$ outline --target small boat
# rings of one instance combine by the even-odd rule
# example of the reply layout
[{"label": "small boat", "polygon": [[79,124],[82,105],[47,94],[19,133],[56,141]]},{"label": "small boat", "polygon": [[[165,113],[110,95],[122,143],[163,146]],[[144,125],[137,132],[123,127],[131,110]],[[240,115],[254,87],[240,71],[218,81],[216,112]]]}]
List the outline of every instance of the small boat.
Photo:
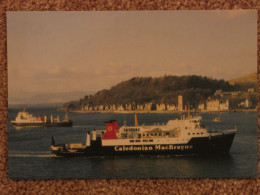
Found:
[{"label": "small boat", "polygon": [[215,122],[222,122],[222,119],[220,117],[216,117],[212,120]]},{"label": "small boat", "polygon": [[11,122],[14,127],[66,127],[70,127],[74,124],[73,123],[68,117],[68,113],[66,111],[65,119],[62,121],[59,120],[59,116],[56,117],[58,118],[55,118],[51,115],[50,119],[47,118],[49,117],[45,115],[43,116],[38,116],[36,117],[29,113],[25,111],[25,108],[23,111],[19,112],[14,121],[13,119]]},{"label": "small boat", "polygon": [[200,154],[219,154],[228,153],[231,147],[234,137],[236,133],[236,129],[225,130],[221,131],[208,131],[204,126],[200,125],[202,118],[201,116],[193,117],[186,117],[184,116],[180,119],[170,120],[165,124],[159,124],[148,126],[142,125],[138,125],[137,116],[135,119],[135,126],[128,126],[125,124],[119,128],[116,120],[111,120],[106,123],[106,130],[93,130],[87,133],[86,140],[86,144],[81,143],[63,144],[56,145],[55,139],[53,136],[51,148],[52,153],[58,156],[83,156],[90,157],[113,156],[117,156],[132,155],[136,156],[151,155],[169,155]]}]

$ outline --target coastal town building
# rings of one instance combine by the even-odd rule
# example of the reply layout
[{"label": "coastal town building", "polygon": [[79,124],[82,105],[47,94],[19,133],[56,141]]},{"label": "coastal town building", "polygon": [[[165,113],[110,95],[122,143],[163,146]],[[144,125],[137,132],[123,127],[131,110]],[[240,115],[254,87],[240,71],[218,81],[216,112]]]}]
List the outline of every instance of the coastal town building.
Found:
[{"label": "coastal town building", "polygon": [[252,102],[250,102],[247,98],[245,101],[240,103],[239,106],[239,107],[250,108],[252,107]]},{"label": "coastal town building", "polygon": [[144,110],[147,111],[151,111],[152,109],[152,103],[150,102],[151,103],[146,103],[144,106]]},{"label": "coastal town building", "polygon": [[167,104],[167,106],[166,106],[168,111],[173,111],[177,110],[176,106],[173,104]]},{"label": "coastal town building", "polygon": [[142,104],[137,104],[136,109],[136,110],[141,111],[144,109],[144,105]]},{"label": "coastal town building", "polygon": [[229,110],[229,102],[227,99],[226,102],[220,102],[219,107],[220,110]]},{"label": "coastal town building", "polygon": [[126,104],[126,110],[128,111],[132,111],[133,110],[132,105],[133,104]]},{"label": "coastal town building", "polygon": [[255,92],[254,88],[249,88],[248,91],[248,93],[254,93]]},{"label": "coastal town building", "polygon": [[117,110],[120,111],[124,111],[125,110],[123,106],[124,105],[118,105]]},{"label": "coastal town building", "polygon": [[215,100],[208,100],[206,104],[207,106],[207,110],[212,111],[220,111],[229,110],[229,102],[227,99],[226,102],[222,102],[217,99]]},{"label": "coastal town building", "polygon": [[156,110],[159,111],[165,111],[166,109],[166,105],[164,104],[156,104]]},{"label": "coastal town building", "polygon": [[112,105],[110,105],[110,111],[116,111],[117,109],[116,105],[114,104]]},{"label": "coastal town building", "polygon": [[182,95],[179,95],[178,98],[178,111],[183,111],[183,99]]},{"label": "coastal town building", "polygon": [[110,110],[110,106],[109,105],[105,105],[105,109],[103,110],[108,111]]},{"label": "coastal town building", "polygon": [[[179,94],[178,99],[178,103],[179,104],[175,105],[172,103],[162,103],[154,104],[151,102],[141,104],[141,103],[136,104],[135,102],[126,104],[121,104],[99,105],[86,105],[82,104],[78,109],[79,111],[94,112],[105,111],[109,112],[134,111],[141,111],[145,112],[154,111],[186,111],[191,108],[187,105],[184,106],[183,101],[183,96]],[[234,109],[234,104],[230,105],[229,101],[229,97],[225,95],[221,90],[217,90],[213,98],[207,98],[209,99],[205,102],[200,102],[200,104],[196,105],[192,105],[193,109],[197,108],[198,110],[213,111],[227,111],[231,108]],[[254,107],[255,108],[254,104],[247,98],[244,102],[236,103],[236,108],[246,108],[246,109]],[[220,97],[223,93],[224,95],[222,96],[224,97]],[[231,92],[228,93],[231,95]]]},{"label": "coastal town building", "polygon": [[206,104],[202,103],[198,105],[198,109],[201,110],[205,110],[205,105]]},{"label": "coastal town building", "polygon": [[99,111],[103,111],[104,109],[104,105],[99,105],[98,108]]}]

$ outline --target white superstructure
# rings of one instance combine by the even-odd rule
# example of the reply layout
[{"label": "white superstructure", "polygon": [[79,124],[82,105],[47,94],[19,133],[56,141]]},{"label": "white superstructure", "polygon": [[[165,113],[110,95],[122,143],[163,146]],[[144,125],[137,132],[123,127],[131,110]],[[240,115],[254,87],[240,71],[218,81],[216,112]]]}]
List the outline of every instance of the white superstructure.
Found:
[{"label": "white superstructure", "polygon": [[[143,144],[141,145],[162,144],[185,144],[189,142],[193,138],[200,138],[213,136],[224,133],[222,132],[208,132],[207,129],[200,124],[202,117],[200,116],[193,117],[189,116],[186,119],[184,115],[181,119],[170,120],[165,124],[156,124],[149,126],[142,125],[138,126],[127,126],[125,125],[119,128],[118,132],[116,134],[117,139],[106,140],[102,140],[102,146],[125,145],[129,144],[134,145],[138,145]],[[232,133],[237,130],[225,130],[225,134]]]},{"label": "white superstructure", "polygon": [[15,119],[16,120],[10,121],[13,123],[43,123],[43,121],[36,117],[35,117],[31,114],[30,114],[24,110],[24,111],[19,112]]}]

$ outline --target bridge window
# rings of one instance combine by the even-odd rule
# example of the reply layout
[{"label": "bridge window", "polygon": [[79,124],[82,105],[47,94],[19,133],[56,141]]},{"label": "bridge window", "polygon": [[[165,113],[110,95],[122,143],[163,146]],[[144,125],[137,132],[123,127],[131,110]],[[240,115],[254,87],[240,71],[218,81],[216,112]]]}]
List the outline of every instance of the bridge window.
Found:
[{"label": "bridge window", "polygon": [[134,140],[130,140],[130,142],[134,142]]},{"label": "bridge window", "polygon": [[141,140],[144,142],[148,142],[148,140]]},{"label": "bridge window", "polygon": [[140,140],[135,140],[135,142],[140,142]]},{"label": "bridge window", "polygon": [[153,142],[152,138],[150,141],[149,139],[149,142]]}]

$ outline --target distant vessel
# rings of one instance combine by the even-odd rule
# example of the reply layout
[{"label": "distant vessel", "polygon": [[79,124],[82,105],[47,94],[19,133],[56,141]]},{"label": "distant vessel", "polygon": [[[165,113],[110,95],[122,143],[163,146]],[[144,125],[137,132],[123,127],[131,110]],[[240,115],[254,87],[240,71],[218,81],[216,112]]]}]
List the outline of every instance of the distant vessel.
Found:
[{"label": "distant vessel", "polygon": [[236,131],[236,129],[215,132],[213,131],[209,131],[204,127],[200,125],[201,118],[200,116],[194,117],[189,116],[186,119],[184,115],[181,119],[170,120],[164,125],[159,124],[148,126],[140,125],[139,127],[136,116],[135,122],[135,126],[126,126],[126,124],[119,128],[117,121],[113,120],[106,122],[106,130],[93,130],[87,133],[86,142],[85,146],[81,143],[63,144],[56,145],[54,136],[52,139],[51,151],[58,156],[85,156],[89,157],[98,156],[96,157],[102,156],[141,155],[172,155],[195,154],[207,154],[228,153],[231,147]]},{"label": "distant vessel", "polygon": [[49,120],[48,118],[49,117],[45,115],[43,116],[38,116],[36,117],[31,114],[30,114],[24,110],[20,112],[19,112],[14,121],[13,119],[11,122],[14,127],[65,127],[63,126],[71,127],[73,124],[73,122],[69,119],[68,114],[66,111],[65,117],[66,118],[62,121],[59,120],[59,115],[57,118],[53,118],[52,114]]},{"label": "distant vessel", "polygon": [[215,122],[222,122],[222,119],[220,117],[216,117],[212,120]]}]

